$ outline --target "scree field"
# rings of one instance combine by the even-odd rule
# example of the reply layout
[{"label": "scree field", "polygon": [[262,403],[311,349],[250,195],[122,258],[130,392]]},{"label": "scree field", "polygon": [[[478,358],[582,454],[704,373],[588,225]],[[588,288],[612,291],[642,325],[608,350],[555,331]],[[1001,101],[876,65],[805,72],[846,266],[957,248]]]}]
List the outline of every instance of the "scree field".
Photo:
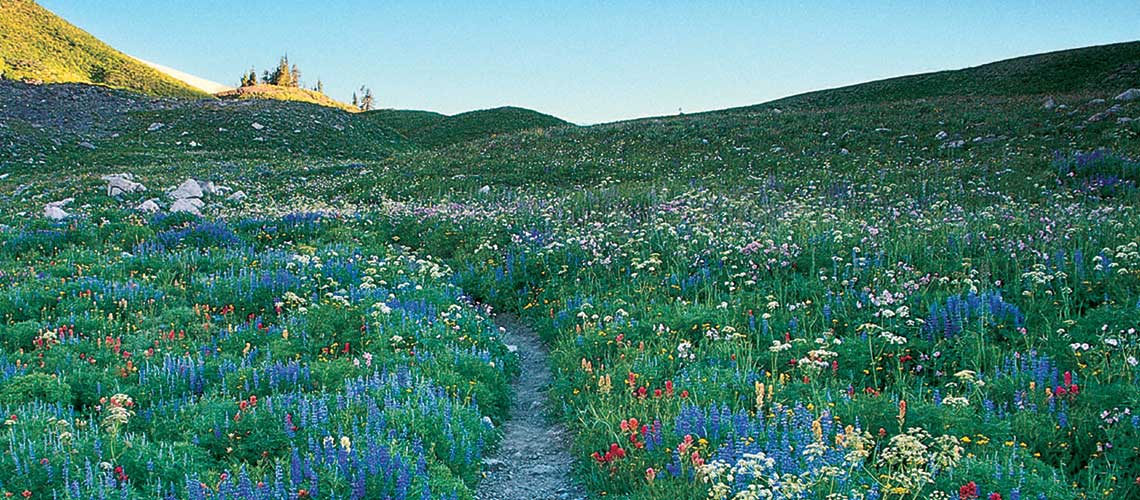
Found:
[{"label": "scree field", "polygon": [[583,127],[525,109],[503,108],[452,116],[396,110],[361,112],[286,100],[161,97],[83,83],[0,82],[0,486],[5,499],[401,499],[582,498],[661,499],[1019,499],[1140,498],[1140,89],[1140,44],[1135,42],[1032,56],[965,70],[919,75],[797,96],[750,107]]}]

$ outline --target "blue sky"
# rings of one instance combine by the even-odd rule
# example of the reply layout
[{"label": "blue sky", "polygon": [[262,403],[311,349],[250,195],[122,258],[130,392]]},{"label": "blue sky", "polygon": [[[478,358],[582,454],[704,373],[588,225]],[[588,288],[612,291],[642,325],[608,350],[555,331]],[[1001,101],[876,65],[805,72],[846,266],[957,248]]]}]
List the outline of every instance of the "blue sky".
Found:
[{"label": "blue sky", "polygon": [[236,84],[240,74],[254,64],[261,73],[287,51],[308,83],[320,76],[329,95],[346,101],[361,84],[372,88],[380,107],[433,110],[448,114],[503,105],[528,107],[583,124],[747,105],[806,91],[919,72],[966,67],[1005,58],[1053,50],[1140,39],[1140,2],[1135,0],[1054,2],[1008,1],[912,2],[858,1],[795,3],[752,1],[486,1],[460,2],[336,0],[196,0],[40,0],[40,4],[126,53],[222,83]]}]

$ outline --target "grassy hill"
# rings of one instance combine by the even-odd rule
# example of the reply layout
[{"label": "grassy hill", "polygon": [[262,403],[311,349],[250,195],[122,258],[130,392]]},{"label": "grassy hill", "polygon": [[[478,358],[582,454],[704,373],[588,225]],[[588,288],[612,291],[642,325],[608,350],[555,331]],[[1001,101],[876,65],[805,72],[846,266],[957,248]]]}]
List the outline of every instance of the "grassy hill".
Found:
[{"label": "grassy hill", "polygon": [[205,97],[207,94],[156,70],[118,51],[38,5],[32,0],[0,0],[0,72],[6,79],[32,79],[49,83],[72,82],[104,85],[150,95],[185,97]]},{"label": "grassy hill", "polygon": [[1140,41],[1130,42],[1065,50],[1026,56],[994,62],[971,68],[911,75],[801,94],[746,108],[761,107],[825,107],[886,102],[945,96],[1007,96],[1053,94],[1070,94],[1092,91],[1117,92],[1140,86]]},{"label": "grassy hill", "polygon": [[215,94],[218,98],[227,99],[259,99],[302,102],[335,108],[350,112],[359,112],[358,108],[335,100],[322,93],[302,88],[268,85],[264,84],[240,88]]},{"label": "grassy hill", "polygon": [[394,129],[416,144],[431,148],[441,147],[520,131],[570,125],[569,123],[556,117],[531,110],[515,107],[501,107],[490,109],[472,111],[450,116],[426,111],[394,110],[382,110],[366,113],[363,118]]}]

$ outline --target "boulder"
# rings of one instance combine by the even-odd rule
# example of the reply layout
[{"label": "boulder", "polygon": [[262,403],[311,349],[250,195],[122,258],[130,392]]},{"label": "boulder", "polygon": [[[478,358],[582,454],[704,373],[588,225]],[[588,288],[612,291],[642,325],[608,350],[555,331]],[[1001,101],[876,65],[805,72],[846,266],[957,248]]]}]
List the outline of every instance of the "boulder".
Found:
[{"label": "boulder", "polygon": [[196,198],[200,198],[204,195],[201,187],[197,181],[193,179],[188,179],[181,184],[171,193],[171,197],[175,199]]},{"label": "boulder", "polygon": [[227,197],[226,199],[230,201],[241,201],[247,197],[246,193],[240,190],[236,191]]},{"label": "boulder", "polygon": [[1140,99],[1140,89],[1134,88],[1130,88],[1124,92],[1114,97],[1114,100],[1119,101],[1130,101]]},{"label": "boulder", "polygon": [[[185,198],[183,199],[178,199],[171,205],[170,210],[171,213],[178,213],[182,212],[189,213],[200,216],[201,215],[200,208],[201,200],[190,198]],[[198,204],[194,204],[195,200]]]},{"label": "boulder", "polygon": [[44,216],[49,219],[56,220],[61,220],[66,218],[70,215],[61,208],[57,206],[47,205],[44,210]]},{"label": "boulder", "polygon": [[133,181],[133,176],[128,173],[106,175],[100,178],[108,183],[107,192],[109,196],[117,196],[121,194],[145,191],[146,187],[143,184]]},{"label": "boulder", "polygon": [[161,210],[159,206],[154,199],[149,199],[135,207],[135,210],[146,213],[156,213]]}]

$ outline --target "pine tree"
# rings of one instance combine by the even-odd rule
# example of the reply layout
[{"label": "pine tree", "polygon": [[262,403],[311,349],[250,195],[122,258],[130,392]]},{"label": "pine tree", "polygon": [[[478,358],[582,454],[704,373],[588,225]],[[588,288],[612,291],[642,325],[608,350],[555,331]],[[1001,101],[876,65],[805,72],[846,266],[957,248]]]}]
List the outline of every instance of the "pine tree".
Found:
[{"label": "pine tree", "polygon": [[359,102],[358,97],[356,92],[353,92],[352,105],[355,107],[359,107]]},{"label": "pine tree", "polygon": [[360,90],[363,95],[358,106],[360,110],[365,111],[370,111],[373,107],[374,99],[372,93],[370,89],[364,86],[362,86]]},{"label": "pine tree", "polygon": [[314,89],[317,92],[322,94],[324,93],[323,86],[323,82],[318,78],[316,85]]},{"label": "pine tree", "polygon": [[296,64],[292,64],[290,72],[291,86],[295,87],[299,87],[300,85],[301,72]]}]

